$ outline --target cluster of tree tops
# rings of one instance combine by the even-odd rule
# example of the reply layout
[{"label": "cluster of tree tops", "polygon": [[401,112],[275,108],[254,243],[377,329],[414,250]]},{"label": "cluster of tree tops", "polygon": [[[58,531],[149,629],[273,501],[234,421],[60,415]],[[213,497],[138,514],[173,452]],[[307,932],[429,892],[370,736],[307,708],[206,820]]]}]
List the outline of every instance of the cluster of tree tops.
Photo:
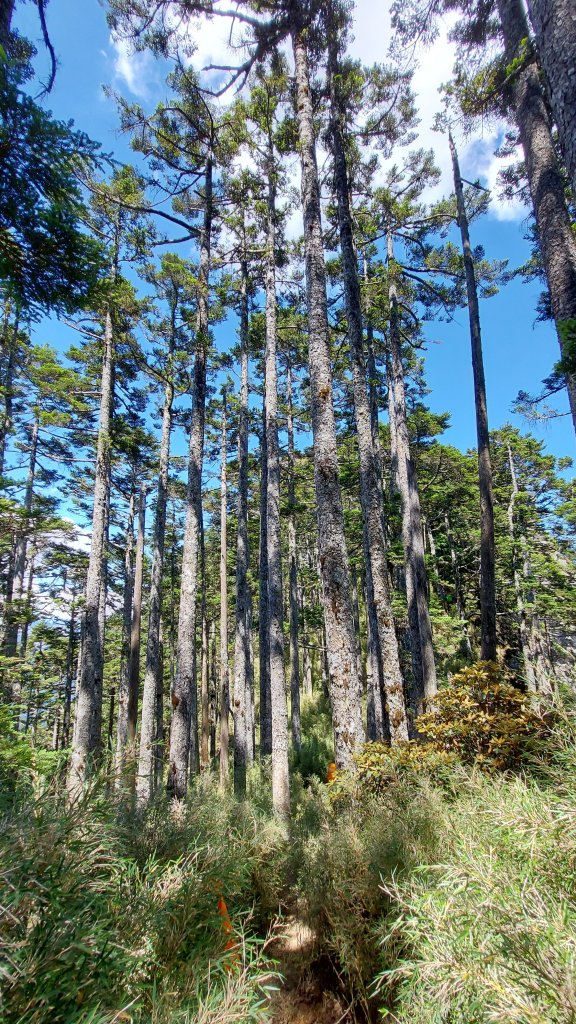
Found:
[{"label": "cluster of tree tops", "polygon": [[[14,0],[0,2],[0,43],[3,48],[0,165],[0,271],[2,276],[1,435],[2,690],[16,729],[28,731],[34,743],[69,750],[68,786],[74,795],[104,757],[114,761],[119,786],[132,785],[142,807],[161,786],[183,798],[190,776],[214,762],[226,786],[233,754],[233,787],[241,796],[255,751],[271,757],[273,801],[279,816],[289,814],[289,746],[300,749],[300,697],[322,686],[331,704],[337,765],[346,769],[365,738],[402,742],[417,734],[417,717],[451,669],[476,658],[504,660],[531,691],[549,693],[566,664],[565,644],[575,608],[574,494],[559,472],[571,463],[545,454],[541,443],[509,426],[489,433],[479,306],[507,277],[505,262],[490,262],[470,240],[470,226],[488,207],[487,191],[462,179],[451,129],[492,115],[509,123],[508,147],[521,143],[524,161],[507,169],[506,190],[524,194],[534,213],[533,256],[521,273],[545,283],[540,313],[556,320],[561,353],[544,393],[566,388],[576,423],[576,241],[570,213],[576,190],[576,20],[569,0],[530,0],[531,29],[521,0],[398,0],[393,13],[397,50],[432,40],[450,11],[459,59],[438,121],[439,145],[451,149],[455,193],[431,205],[422,196],[440,178],[432,153],[414,149],[417,120],[409,74],[395,63],[367,68],[346,56],[350,9],[342,0],[246,0],[230,11],[216,0],[109,0],[112,30],[171,63],[166,99],[151,112],[117,97],[123,130],[130,135],[139,168],[111,166],[88,137],[53,119],[29,87],[31,47],[11,29]],[[423,322],[468,306],[478,446],[466,455],[438,440],[449,420],[426,409],[421,355]],[[230,19],[242,37],[242,64],[205,76],[192,72],[184,50],[205,17]],[[56,311],[80,336],[65,358],[29,339],[34,320]],[[286,222],[297,207],[302,213],[303,237],[287,241]],[[92,515],[88,556],[71,520]],[[300,162],[301,190],[290,188],[290,167]],[[55,67],[42,0],[37,1],[43,31]],[[327,155],[319,172],[317,146]]]}]

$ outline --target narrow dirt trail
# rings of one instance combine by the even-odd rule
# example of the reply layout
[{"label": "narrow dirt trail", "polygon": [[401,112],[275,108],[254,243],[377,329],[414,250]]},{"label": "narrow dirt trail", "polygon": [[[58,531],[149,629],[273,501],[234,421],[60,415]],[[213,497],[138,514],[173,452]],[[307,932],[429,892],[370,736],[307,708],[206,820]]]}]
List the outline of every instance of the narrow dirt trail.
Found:
[{"label": "narrow dirt trail", "polygon": [[283,924],[282,934],[274,940],[270,947],[271,954],[278,963],[284,979],[282,986],[271,998],[272,1024],[348,1024],[351,1020],[347,1010],[333,992],[326,989],[317,973],[310,970],[310,953],[315,941],[314,933],[305,924],[294,917],[287,917]]}]

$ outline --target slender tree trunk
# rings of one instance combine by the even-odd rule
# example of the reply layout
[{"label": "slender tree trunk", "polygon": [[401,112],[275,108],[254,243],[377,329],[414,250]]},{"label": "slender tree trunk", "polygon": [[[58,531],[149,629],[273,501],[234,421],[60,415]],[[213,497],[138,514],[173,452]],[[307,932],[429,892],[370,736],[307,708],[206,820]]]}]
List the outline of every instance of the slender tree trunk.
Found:
[{"label": "slender tree trunk", "polygon": [[[7,657],[15,658],[17,654],[19,625],[18,621],[24,587],[28,541],[28,532],[32,510],[37,459],[39,424],[39,419],[37,414],[34,419],[30,436],[30,452],[24,504],[25,518],[23,530],[17,538],[15,550],[13,576],[12,594],[10,602],[6,601],[6,615],[7,627],[5,651]],[[20,698],[13,695],[15,702]]]},{"label": "slender tree trunk", "polygon": [[249,566],[248,527],[248,487],[249,394],[248,313],[248,277],[246,261],[241,262],[241,305],[240,309],[241,377],[238,435],[238,461],[239,467],[237,511],[236,597],[233,712],[234,718],[234,788],[237,795],[242,797],[246,789],[246,777],[249,715],[248,704],[250,697],[248,686],[250,655],[249,605],[250,599],[248,572]]},{"label": "slender tree trunk", "polygon": [[266,492],[268,475],[265,411],[265,403],[263,403],[262,414],[261,441],[260,507],[259,594],[259,674],[260,696],[260,757],[271,756],[272,750],[271,700],[270,695],[270,645],[268,599],[268,577],[267,502]]},{"label": "slender tree trunk", "polygon": [[100,611],[101,593],[105,588],[107,524],[108,519],[111,442],[110,432],[113,398],[114,341],[111,311],[107,309],[105,317],[100,409],[95,474],[91,546],[86,587],[86,598],[83,613],[83,629],[82,656],[79,670],[76,718],[68,787],[72,799],[79,795],[90,767],[89,761],[98,753],[100,743],[100,725],[102,713],[102,690],[104,643]]},{"label": "slender tree trunk", "polygon": [[446,535],[449,547],[451,564],[452,568],[457,612],[460,619],[464,625],[464,640],[466,652],[468,657],[472,658],[472,646],[470,641],[461,574],[449,517],[446,513],[444,519]]},{"label": "slender tree trunk", "polygon": [[248,766],[253,764],[255,757],[255,706],[254,683],[254,656],[253,633],[253,618],[252,595],[250,590],[249,592],[248,623],[249,643],[248,647],[249,655],[249,660],[247,668],[247,761]]},{"label": "slender tree trunk", "polygon": [[[388,264],[391,271],[389,293],[390,304],[389,363],[390,372],[389,387],[390,416],[396,449],[397,469],[397,480],[402,506],[402,530],[407,582],[407,591],[411,581],[414,597],[408,594],[409,617],[411,606],[416,607],[418,629],[413,638],[413,643],[419,643],[422,668],[422,684],[413,695],[412,713],[416,716],[420,714],[425,702],[432,700],[437,691],[436,672],[432,640],[432,634],[428,604],[428,586],[425,562],[419,494],[410,449],[406,407],[404,373],[401,350],[398,302],[393,270],[394,261],[392,235],[389,230],[388,237]],[[415,622],[410,618],[411,631],[415,630]]]},{"label": "slender tree trunk", "polygon": [[331,114],[331,143],[334,162],[334,182],[337,201],[347,323],[352,366],[355,421],[360,460],[360,494],[365,537],[367,605],[373,631],[373,640],[379,676],[386,698],[392,743],[408,740],[408,731],[398,647],[392,614],[387,567],[386,542],[382,527],[382,496],[379,484],[377,457],[373,444],[373,427],[366,378],[360,287],[354,246],[349,184],[342,123],[343,105],[336,83],[339,70],[336,40],[332,31],[329,43],[329,71]]},{"label": "slender tree trunk", "polygon": [[66,672],[64,694],[64,704],[62,728],[62,745],[63,749],[68,748],[70,741],[71,711],[74,670],[76,629],[76,593],[74,589],[72,596],[68,634],[66,662]]},{"label": "slender tree trunk", "polygon": [[[13,327],[9,321],[9,315],[7,313],[4,328],[3,339],[7,354],[5,377],[3,384],[3,395],[4,407],[3,414],[0,420],[0,479],[4,474],[7,440],[12,428],[13,414],[13,382],[16,359],[16,352],[18,339],[19,321],[17,315]],[[0,39],[0,45],[4,45]]]},{"label": "slender tree trunk", "polygon": [[519,542],[522,549],[524,568],[526,568],[526,540],[524,536],[516,537],[516,503],[519,492],[513,456],[511,448],[508,443],[508,462],[511,480],[511,493],[508,508],[508,517],[509,535],[512,547],[513,578],[516,602],[519,632],[519,641],[520,653],[522,658],[527,688],[529,692],[536,692],[537,688],[533,659],[534,652],[531,648],[531,639],[524,600],[522,583],[519,562],[519,554],[518,550]]},{"label": "slender tree trunk", "polygon": [[[159,670],[157,678],[155,710],[155,737],[153,751],[153,787],[154,793],[161,787],[164,767],[164,653],[165,649],[164,640],[164,626],[162,617],[160,623]],[[191,734],[190,743],[195,743],[197,749],[197,736]],[[197,719],[191,719],[191,731]],[[196,686],[195,669],[194,665],[194,684]]]},{"label": "slender tree trunk", "polygon": [[296,97],[301,167],[309,336],[309,360],[312,424],[314,443],[314,469],[323,610],[328,644],[329,671],[336,762],[340,768],[352,767],[354,752],[364,739],[362,713],[357,674],[357,641],[354,633],[349,566],[345,539],[332,394],[325,269],[322,235],[319,180],[316,159],[313,110],[304,30],[301,21],[300,3],[293,3],[292,40],[295,64]]},{"label": "slender tree trunk", "polygon": [[138,513],[138,529],[136,547],[132,609],[130,631],[127,719],[127,753],[130,760],[135,761],[136,757],[136,742],[140,677],[140,650],[144,559],[146,504],[148,487],[146,482],[142,481],[139,490]]},{"label": "slender tree trunk", "polygon": [[528,0],[528,8],[541,64],[546,78],[550,103],[558,133],[558,137],[572,186],[572,193],[576,198],[576,76],[574,72],[576,48],[576,12],[572,0]]},{"label": "slender tree trunk", "polygon": [[220,783],[223,788],[227,788],[229,784],[229,716],[230,710],[229,687],[228,630],[228,594],[227,571],[227,448],[228,444],[227,433],[227,393],[223,389],[222,398],[221,442],[221,478],[220,501]]},{"label": "slender tree trunk", "polygon": [[129,682],[130,668],[130,644],[134,589],[134,528],[135,496],[134,492],[136,472],[134,467],[128,511],[125,545],[122,646],[122,653],[118,694],[118,708],[116,733],[115,780],[116,789],[120,789],[122,785],[122,775],[125,764],[127,740]]},{"label": "slender tree trunk", "polygon": [[[513,90],[516,117],[525,158],[526,168],[546,275],[550,292],[553,315],[559,332],[560,351],[565,352],[561,326],[576,319],[576,238],[573,233],[565,196],[563,177],[558,163],[547,109],[540,82],[538,65],[535,59],[529,59],[515,76]],[[510,63],[522,55],[524,42],[529,38],[529,30],[522,0],[497,0],[497,8],[501,24],[507,58]],[[568,372],[566,380],[573,423],[576,430],[576,375]],[[564,46],[554,59],[555,68],[562,65]]]},{"label": "slender tree trunk", "polygon": [[217,663],[216,650],[215,625],[213,621],[210,626],[210,673],[209,677],[210,695],[210,757],[212,761],[216,756],[216,730],[218,711]]},{"label": "slender tree trunk", "polygon": [[277,336],[275,263],[276,259],[274,163],[270,145],[268,165],[268,198],[267,221],[266,281],[265,426],[267,457],[266,498],[267,504],[268,600],[270,651],[270,686],[272,741],[272,793],[274,810],[280,818],[287,820],[290,814],[289,772],[288,761],[288,725],[283,637],[283,607],[281,551],[280,490],[280,458],[277,410]]},{"label": "slender tree trunk", "polygon": [[169,353],[168,377],[165,387],[159,460],[151,576],[148,612],[148,631],[146,649],[146,661],[142,699],[141,727],[136,789],[137,803],[142,807],[148,802],[152,794],[154,774],[154,746],[157,741],[156,730],[156,708],[158,688],[162,676],[161,643],[162,601],[162,584],[164,565],[171,432],[174,391],[171,362],[173,348]]},{"label": "slender tree trunk", "polygon": [[208,768],[210,761],[210,704],[209,681],[209,644],[206,593],[206,570],[204,526],[201,518],[200,526],[201,585],[202,589],[201,600],[201,743],[200,762],[201,768]]},{"label": "slender tree trunk", "polygon": [[296,509],[293,401],[292,372],[289,362],[287,369],[287,422],[288,444],[288,504],[289,508],[288,523],[289,592],[290,663],[291,725],[292,743],[295,750],[299,750],[301,746],[300,693],[299,642],[299,610],[297,544],[295,514]]},{"label": "slender tree trunk", "polygon": [[[198,765],[197,734],[197,696],[193,686],[194,676],[193,672],[195,639],[198,549],[199,545],[199,519],[202,513],[201,499],[205,417],[207,352],[209,343],[208,294],[212,216],[212,160],[209,156],[206,164],[204,210],[204,220],[200,245],[200,261],[198,294],[197,343],[193,385],[193,406],[190,438],[186,520],[183,551],[177,646],[177,667],[175,683],[172,694],[172,714],[168,782],[169,789],[177,798],[183,798],[186,792],[189,766],[195,772]],[[190,749],[191,739],[196,741],[196,749]]]},{"label": "slender tree trunk", "polygon": [[494,519],[492,484],[492,473],[485,378],[484,371],[479,308],[474,262],[470,244],[469,229],[457,152],[451,133],[449,137],[458,214],[458,223],[461,233],[468,302],[474,386],[478,455],[480,506],[480,557],[481,659],[496,661],[496,597]]}]

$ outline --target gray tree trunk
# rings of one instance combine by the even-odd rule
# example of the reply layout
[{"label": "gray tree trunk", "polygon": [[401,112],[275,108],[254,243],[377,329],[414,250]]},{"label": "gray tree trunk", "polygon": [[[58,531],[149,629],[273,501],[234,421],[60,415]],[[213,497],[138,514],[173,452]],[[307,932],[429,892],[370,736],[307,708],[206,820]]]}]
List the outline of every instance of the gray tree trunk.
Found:
[{"label": "gray tree trunk", "polygon": [[241,274],[240,341],[241,345],[240,368],[241,377],[238,434],[238,461],[239,467],[237,513],[236,596],[233,712],[234,718],[234,790],[242,798],[246,789],[246,770],[248,758],[249,701],[250,629],[250,586],[248,577],[249,561],[248,534],[248,492],[249,486],[248,469],[249,413],[248,295],[247,267],[246,261],[241,262]]},{"label": "gray tree trunk", "polygon": [[102,712],[103,645],[104,639],[100,611],[101,592],[105,591],[107,522],[108,518],[111,445],[110,431],[113,399],[114,340],[111,311],[105,313],[100,407],[95,474],[91,545],[87,577],[85,606],[83,610],[82,653],[78,676],[76,717],[68,783],[69,796],[73,799],[79,797],[93,758],[97,754],[100,744],[100,727]]},{"label": "gray tree trunk", "polygon": [[[402,535],[405,557],[407,588],[411,578],[417,615],[418,630],[413,642],[419,637],[422,668],[422,686],[413,696],[412,712],[417,717],[421,712],[425,701],[431,701],[437,692],[436,672],[428,603],[428,586],[425,560],[419,495],[410,450],[405,393],[404,371],[402,360],[397,292],[393,275],[391,273],[389,291],[390,306],[389,359],[390,374],[389,385],[390,419],[393,425],[397,462],[397,480],[402,506]],[[394,261],[392,235],[388,232],[388,262],[391,270]],[[416,625],[410,619],[411,631]],[[409,595],[409,615],[412,602]]]},{"label": "gray tree trunk", "polygon": [[201,602],[201,741],[200,762],[201,768],[208,768],[210,761],[210,705],[209,682],[209,644],[206,595],[206,580],[205,547],[203,523],[201,519],[200,546],[201,572],[201,585],[202,589]]},{"label": "gray tree trunk", "polygon": [[227,571],[227,407],[226,391],[222,391],[221,444],[220,526],[220,784],[225,790],[229,784],[229,720],[230,706],[229,683],[228,632],[228,594]]},{"label": "gray tree trunk", "polygon": [[365,537],[367,606],[371,624],[379,679],[385,694],[392,743],[409,739],[404,701],[404,691],[388,581],[386,543],[382,527],[382,495],[380,487],[376,453],[374,449],[371,411],[367,387],[360,286],[354,244],[350,195],[343,126],[343,102],[337,88],[338,64],[336,39],[331,38],[329,45],[329,71],[331,114],[331,145],[334,163],[334,183],[337,200],[348,336],[352,366],[355,421],[360,461],[360,494]]},{"label": "gray tree trunk", "polygon": [[293,4],[292,42],[295,64],[296,98],[300,153],[309,336],[308,356],[310,379],[312,424],[314,444],[314,470],[323,611],[327,637],[329,666],[329,681],[335,744],[336,762],[340,768],[352,767],[354,752],[364,740],[364,733],[357,672],[357,641],[354,633],[350,573],[346,546],[338,465],[336,431],[333,405],[326,289],[326,275],[323,248],[319,181],[317,169],[313,111],[305,36],[300,17],[300,4]]},{"label": "gray tree trunk", "polygon": [[261,439],[260,507],[259,568],[259,678],[260,700],[260,757],[271,756],[272,748],[271,700],[270,695],[270,644],[268,602],[268,556],[267,525],[267,501],[266,492],[268,475],[265,412],[265,403],[263,403],[262,414]]},{"label": "gray tree trunk", "polygon": [[[525,158],[526,168],[545,270],[550,292],[553,315],[559,330],[562,324],[576,319],[576,237],[573,232],[565,197],[563,177],[557,160],[547,108],[540,83],[538,65],[535,59],[528,61],[515,77],[513,88],[516,117]],[[523,41],[529,37],[529,30],[522,0],[497,0],[497,7],[502,29],[507,60],[511,62],[521,54]],[[576,430],[576,375],[567,373],[566,380],[573,423]],[[560,351],[564,353],[564,341],[559,331]]]},{"label": "gray tree trunk", "polygon": [[558,137],[572,186],[572,193],[576,197],[576,11],[573,0],[528,0],[528,8],[535,35],[537,50],[546,79],[550,104],[558,133]]},{"label": "gray tree trunk", "polygon": [[75,646],[76,612],[76,592],[74,588],[72,595],[68,633],[66,663],[66,671],[64,693],[64,703],[61,740],[63,749],[68,747],[70,740],[71,712],[74,669]]},{"label": "gray tree trunk", "polygon": [[274,810],[281,819],[288,820],[290,813],[289,772],[288,761],[288,724],[283,636],[283,606],[281,548],[280,491],[280,459],[277,405],[277,342],[276,287],[275,196],[273,155],[269,153],[268,170],[267,235],[265,285],[266,296],[265,403],[265,428],[267,451],[266,499],[267,505],[268,599],[268,620],[270,651],[270,679],[272,762],[272,794]]},{"label": "gray tree trunk", "polygon": [[122,641],[122,653],[118,694],[118,707],[116,729],[116,747],[114,763],[115,787],[121,790],[123,783],[123,776],[126,759],[130,662],[130,645],[133,599],[134,593],[134,534],[135,500],[134,490],[135,471],[132,478],[125,538],[124,566],[123,618]]},{"label": "gray tree trunk", "polygon": [[494,517],[489,430],[479,308],[474,262],[470,244],[469,229],[457,151],[451,133],[449,137],[458,214],[458,223],[461,233],[468,302],[472,358],[477,437],[480,505],[480,561],[481,659],[496,661],[496,595]]},{"label": "gray tree trunk", "polygon": [[[19,613],[23,610],[21,606],[24,592],[28,538],[27,534],[32,510],[37,460],[39,425],[39,419],[37,414],[34,419],[30,436],[30,445],[29,464],[25,491],[24,510],[26,515],[24,530],[17,540],[15,552],[13,575],[12,594],[10,602],[6,602],[6,609],[7,629],[5,650],[7,657],[13,658],[17,655],[19,626],[18,621]],[[20,685],[17,672],[16,681],[12,694],[14,703],[18,703],[20,699]]]},{"label": "gray tree trunk", "polygon": [[136,739],[140,680],[140,652],[143,576],[144,560],[146,503],[148,487],[147,483],[143,481],[140,485],[138,507],[138,529],[136,547],[132,612],[130,632],[127,720],[127,756],[134,763],[132,771],[135,775],[136,763]]},{"label": "gray tree trunk", "polygon": [[[142,807],[150,800],[154,783],[154,747],[158,739],[156,735],[156,709],[158,688],[162,683],[161,634],[162,608],[162,585],[164,562],[170,452],[174,391],[170,365],[165,386],[159,459],[150,589],[148,607],[148,628],[145,671],[142,698],[141,727],[136,788],[137,804]],[[172,349],[169,353],[169,365],[175,341],[172,336]]]},{"label": "gray tree trunk", "polygon": [[[168,782],[169,791],[177,798],[183,798],[186,793],[189,767],[193,772],[198,770],[199,762],[197,744],[197,697],[194,686],[194,656],[196,624],[197,569],[199,540],[199,522],[202,512],[202,474],[204,447],[207,354],[209,343],[208,290],[212,218],[212,160],[210,156],[206,162],[204,208],[204,220],[200,245],[200,265],[198,279],[197,343],[192,394],[193,405],[190,438],[185,532],[183,549],[177,645],[177,661],[176,678],[171,697],[172,705]],[[191,742],[197,746],[191,749]]]},{"label": "gray tree trunk", "polygon": [[289,508],[288,523],[289,592],[290,663],[291,725],[292,743],[295,750],[299,750],[301,746],[300,684],[299,645],[299,614],[297,543],[295,515],[296,498],[295,491],[295,463],[292,372],[289,362],[287,368],[287,422],[288,444],[288,504]]}]

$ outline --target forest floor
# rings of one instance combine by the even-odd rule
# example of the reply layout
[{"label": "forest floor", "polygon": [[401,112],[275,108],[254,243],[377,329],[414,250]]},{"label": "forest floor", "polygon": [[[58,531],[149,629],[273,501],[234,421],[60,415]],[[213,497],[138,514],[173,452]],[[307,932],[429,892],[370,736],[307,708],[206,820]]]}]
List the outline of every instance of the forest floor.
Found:
[{"label": "forest floor", "polygon": [[348,1024],[352,1019],[347,1008],[332,990],[334,979],[322,961],[311,962],[310,953],[316,941],[315,933],[303,922],[293,916],[285,919],[280,936],[274,939],[269,948],[283,978],[282,984],[271,998],[272,1024]]}]

